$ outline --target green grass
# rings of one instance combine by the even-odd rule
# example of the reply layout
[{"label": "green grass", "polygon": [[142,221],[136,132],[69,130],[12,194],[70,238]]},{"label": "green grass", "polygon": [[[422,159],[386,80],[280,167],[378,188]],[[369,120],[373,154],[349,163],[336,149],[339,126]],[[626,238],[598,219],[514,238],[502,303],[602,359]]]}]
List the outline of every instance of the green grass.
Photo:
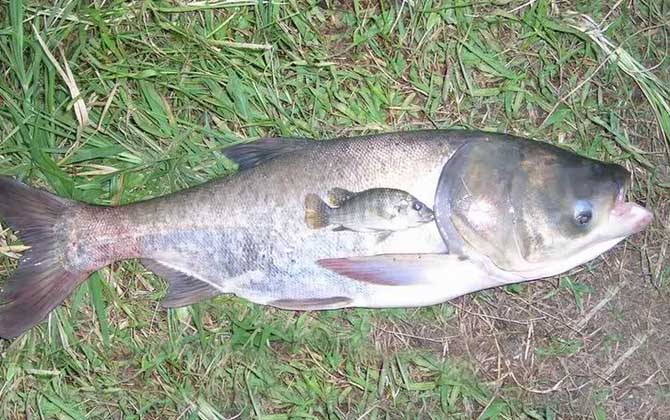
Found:
[{"label": "green grass", "polygon": [[[79,200],[101,204],[121,204],[169,193],[235,171],[219,152],[234,142],[268,135],[323,138],[403,129],[461,127],[509,132],[553,141],[588,156],[620,162],[635,170],[634,197],[643,197],[649,206],[663,202],[670,180],[666,162],[670,156],[666,46],[669,3],[648,1],[621,2],[611,13],[604,1],[580,2],[571,9],[606,24],[604,35],[623,50],[610,58],[602,40],[575,28],[575,18],[558,15],[549,1],[344,1],[259,2],[234,0],[203,2],[27,2],[2,0],[0,14],[0,171]],[[0,341],[0,418],[233,418],[291,419],[296,418],[557,418],[552,404],[536,402],[513,383],[485,374],[471,351],[459,351],[460,336],[448,336],[466,313],[449,304],[416,310],[353,310],[303,314],[257,306],[226,296],[188,308],[166,311],[157,306],[165,285],[133,261],[102,269],[44,323],[14,341]],[[543,357],[568,356],[580,351],[581,340],[565,335],[534,349]],[[566,277],[557,290],[581,310],[592,289]],[[16,240],[8,232],[0,238],[0,249],[7,256]],[[15,258],[1,259],[0,273],[12,271]],[[605,419],[603,396],[590,416]],[[500,295],[478,297],[486,306]],[[653,67],[657,77],[640,71],[640,66]],[[659,284],[668,285],[666,269]],[[478,333],[456,328],[461,335]],[[571,10],[560,2],[560,12]]]}]

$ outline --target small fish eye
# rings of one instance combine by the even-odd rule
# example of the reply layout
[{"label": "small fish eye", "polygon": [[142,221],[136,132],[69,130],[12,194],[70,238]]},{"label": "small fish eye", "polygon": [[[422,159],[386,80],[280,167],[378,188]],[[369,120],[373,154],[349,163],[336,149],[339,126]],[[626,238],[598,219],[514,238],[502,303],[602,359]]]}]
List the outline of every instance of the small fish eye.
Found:
[{"label": "small fish eye", "polygon": [[593,215],[593,210],[591,202],[579,200],[576,204],[574,210],[574,220],[577,225],[581,227],[588,225],[592,219]]},{"label": "small fish eye", "polygon": [[412,206],[414,210],[419,211],[423,208],[423,206],[421,202],[415,201]]}]

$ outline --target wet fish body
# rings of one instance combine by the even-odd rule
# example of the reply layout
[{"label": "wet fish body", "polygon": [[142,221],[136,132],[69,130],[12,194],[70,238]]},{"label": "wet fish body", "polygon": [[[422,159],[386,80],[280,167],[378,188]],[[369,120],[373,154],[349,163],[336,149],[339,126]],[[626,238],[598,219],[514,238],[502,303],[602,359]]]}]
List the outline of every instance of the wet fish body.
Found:
[{"label": "wet fish body", "polygon": [[314,229],[329,227],[336,231],[349,230],[357,232],[393,232],[413,228],[432,221],[434,217],[430,208],[407,192],[395,189],[385,188],[376,188],[356,193],[340,188],[333,188],[327,194],[331,207],[315,194],[308,194],[305,199],[305,219],[308,226]]},{"label": "wet fish body", "polygon": [[[170,282],[164,306],[186,305],[220,293],[231,293],[257,303],[288,309],[329,309],[345,307],[392,307],[429,305],[480,289],[554,274],[589,260],[648,223],[650,217],[643,208],[625,206],[614,186],[626,173],[600,163],[579,157],[546,144],[493,133],[458,131],[418,131],[323,141],[295,139],[265,139],[229,148],[224,153],[240,165],[239,173],[166,196],[118,207],[94,206],[75,202],[29,187],[8,177],[0,177],[0,216],[31,248],[23,254],[17,269],[0,290],[0,337],[14,337],[40,321],[94,271],[116,260],[139,258],[148,269]],[[615,206],[628,229],[615,236],[594,237],[576,249],[570,248],[560,255],[547,243],[546,267],[531,267],[533,277],[523,274],[527,267],[517,262],[503,271],[496,267],[497,252],[479,252],[481,232],[471,226],[473,205],[457,184],[444,181],[460,178],[471,183],[486,175],[471,159],[483,159],[475,152],[487,146],[486,157],[513,146],[509,160],[542,155],[561,178],[563,166],[596,167],[617,179],[610,190],[609,178],[592,182],[588,173],[575,182],[591,184],[608,199],[604,212]],[[310,228],[304,221],[304,199],[310,194],[326,197],[335,185],[357,192],[386,187],[407,192],[435,211],[436,222],[398,231],[383,241],[361,232]],[[519,231],[518,241],[539,235]],[[544,205],[536,192],[531,207]],[[491,210],[489,217],[501,217]]]}]

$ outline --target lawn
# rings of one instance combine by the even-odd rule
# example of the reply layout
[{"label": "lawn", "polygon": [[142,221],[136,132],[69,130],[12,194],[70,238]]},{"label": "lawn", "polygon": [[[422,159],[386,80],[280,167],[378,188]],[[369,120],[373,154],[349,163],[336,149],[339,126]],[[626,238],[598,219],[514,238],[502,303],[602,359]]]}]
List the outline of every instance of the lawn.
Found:
[{"label": "lawn", "polygon": [[[166,285],[134,261],[117,263],[98,272],[43,323],[15,340],[0,340],[0,418],[294,419],[517,418],[670,418],[670,265],[670,63],[670,1],[452,1],[322,0],[274,2],[239,0],[207,1],[84,1],[26,2],[1,0],[0,5],[0,172],[69,197],[96,204],[122,204],[170,193],[236,171],[220,152],[231,144],[264,136],[328,138],[398,130],[453,127],[492,130],[547,140],[588,156],[623,164],[634,174],[630,197],[655,211],[655,220],[649,228],[598,259],[558,278],[479,293],[425,309],[347,310],[312,313],[282,311],[226,296],[174,311],[158,306]],[[0,278],[12,272],[21,248],[11,231],[0,229]]]}]

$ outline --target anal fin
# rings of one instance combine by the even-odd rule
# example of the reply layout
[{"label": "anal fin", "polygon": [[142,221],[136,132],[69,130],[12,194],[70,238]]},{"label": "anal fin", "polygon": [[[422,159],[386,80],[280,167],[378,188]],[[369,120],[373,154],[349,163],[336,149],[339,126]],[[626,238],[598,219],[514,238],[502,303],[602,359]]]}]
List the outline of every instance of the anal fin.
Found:
[{"label": "anal fin", "polygon": [[142,259],[141,262],[146,268],[165,280],[169,283],[168,293],[161,302],[162,306],[170,308],[190,305],[211,297],[221,294],[222,291],[211,285],[186,273],[180,271],[153,259]]}]

